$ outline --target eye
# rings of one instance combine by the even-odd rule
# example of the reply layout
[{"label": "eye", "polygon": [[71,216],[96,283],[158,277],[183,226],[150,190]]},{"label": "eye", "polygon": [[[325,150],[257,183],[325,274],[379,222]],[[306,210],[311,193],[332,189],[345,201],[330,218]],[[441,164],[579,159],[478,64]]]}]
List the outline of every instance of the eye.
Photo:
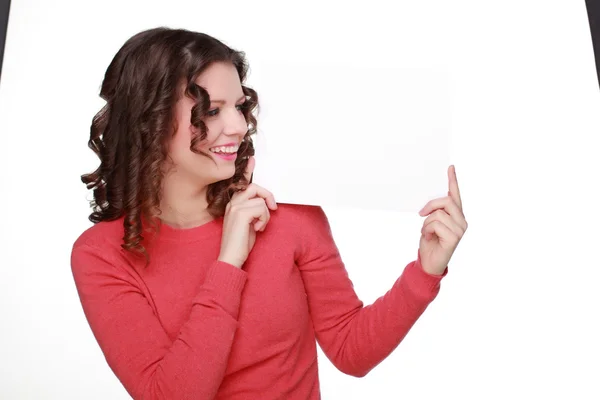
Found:
[{"label": "eye", "polygon": [[237,105],[236,107],[239,111],[243,111],[247,109],[248,107],[248,102],[246,101],[242,103]]},{"label": "eye", "polygon": [[207,114],[209,117],[213,117],[217,115],[218,115],[219,110],[217,107],[216,109],[210,110],[207,112]]}]

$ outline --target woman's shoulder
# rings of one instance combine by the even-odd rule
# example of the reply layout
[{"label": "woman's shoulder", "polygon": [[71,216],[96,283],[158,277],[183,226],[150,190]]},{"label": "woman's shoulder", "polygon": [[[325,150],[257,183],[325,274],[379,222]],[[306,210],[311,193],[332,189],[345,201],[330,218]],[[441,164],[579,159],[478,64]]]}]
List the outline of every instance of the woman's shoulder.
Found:
[{"label": "woman's shoulder", "polygon": [[110,251],[111,247],[116,250],[120,249],[124,231],[123,218],[120,218],[115,220],[96,223],[82,232],[75,241],[72,248],[84,247],[100,249],[103,251]]},{"label": "woman's shoulder", "polygon": [[322,239],[328,239],[331,233],[329,221],[322,207],[317,205],[278,204],[278,209],[272,212],[269,223],[271,230],[276,232],[279,236],[288,238],[293,237],[299,239],[303,242],[307,240]]},{"label": "woman's shoulder", "polygon": [[274,222],[278,224],[284,224],[290,226],[296,226],[296,228],[302,228],[307,224],[311,224],[323,222],[327,219],[321,206],[313,205],[289,204],[282,204],[278,203],[278,209],[271,213],[271,222]]},{"label": "woman's shoulder", "polygon": [[134,267],[137,265],[121,246],[124,234],[123,218],[115,220],[99,222],[84,230],[75,241],[71,250],[70,261],[71,269],[76,285],[80,291],[85,290],[89,296],[92,291],[116,282],[128,282],[135,285],[135,279],[130,267]]},{"label": "woman's shoulder", "polygon": [[278,204],[278,209],[271,213],[271,219],[267,227],[267,231],[270,231],[269,237],[273,241],[280,242],[274,246],[280,245],[285,246],[293,246],[296,256],[296,261],[303,263],[313,260],[322,258],[325,254],[333,255],[337,254],[337,248],[333,236],[329,221],[322,207],[317,205]]}]

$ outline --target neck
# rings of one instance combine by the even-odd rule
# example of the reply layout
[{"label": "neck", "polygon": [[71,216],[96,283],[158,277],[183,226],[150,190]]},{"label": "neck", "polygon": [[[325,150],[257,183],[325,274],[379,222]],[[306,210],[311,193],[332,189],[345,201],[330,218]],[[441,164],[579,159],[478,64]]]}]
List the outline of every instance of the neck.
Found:
[{"label": "neck", "polygon": [[175,174],[166,174],[163,179],[161,200],[160,207],[161,213],[160,218],[162,222],[174,227],[184,229],[191,228],[202,225],[213,220],[213,217],[208,213],[207,208],[208,204],[206,198],[208,185],[200,185],[194,184],[189,180],[185,180]]}]

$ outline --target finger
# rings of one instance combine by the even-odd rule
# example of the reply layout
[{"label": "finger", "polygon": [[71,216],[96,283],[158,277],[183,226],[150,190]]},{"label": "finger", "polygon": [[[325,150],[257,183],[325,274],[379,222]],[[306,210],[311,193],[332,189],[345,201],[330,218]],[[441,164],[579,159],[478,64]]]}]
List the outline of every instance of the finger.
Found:
[{"label": "finger", "polygon": [[467,224],[464,215],[462,211],[454,201],[451,197],[444,197],[442,198],[434,199],[427,203],[419,213],[421,216],[425,216],[429,215],[435,211],[440,209],[444,210],[447,214],[451,216],[454,221],[460,226],[466,230]]},{"label": "finger", "polygon": [[270,213],[263,198],[255,198],[246,201],[244,203],[232,205],[230,209],[230,217],[237,219],[239,218],[252,226],[256,231],[263,230],[270,219]]},{"label": "finger", "polygon": [[258,185],[254,184],[250,184],[245,190],[235,193],[232,199],[232,203],[236,204],[244,202],[248,200],[256,197],[264,199],[267,204],[271,209],[277,209],[277,204],[272,193]]},{"label": "finger", "polygon": [[244,175],[248,183],[249,181],[250,183],[252,176],[255,166],[255,158],[252,156],[251,155],[248,159],[246,170],[245,169]]},{"label": "finger", "polygon": [[458,222],[460,219],[464,219],[464,215],[462,211],[450,196],[434,199],[428,202],[418,213],[422,216],[426,216],[438,209],[443,209],[450,215]]},{"label": "finger", "polygon": [[451,197],[462,211],[462,201],[458,184],[455,167],[453,164],[448,170],[449,188],[449,196]]},{"label": "finger", "polygon": [[273,210],[277,209],[277,204],[274,197],[272,193],[265,189],[259,186],[254,184],[250,184],[245,190],[235,193],[232,198],[231,202],[235,204],[240,204],[248,200],[256,197],[261,198],[266,202],[268,207]]},{"label": "finger", "polygon": [[255,231],[264,231],[270,219],[270,212],[263,199],[257,198],[249,201],[245,207],[240,211],[245,214],[248,221],[253,227]]},{"label": "finger", "polygon": [[424,226],[422,230],[422,234],[428,239],[433,235],[435,235],[439,238],[440,242],[446,243],[454,247],[458,242],[458,238],[452,230],[451,230],[441,222],[436,220]]},{"label": "finger", "polygon": [[266,212],[265,217],[262,219],[256,219],[254,223],[253,224],[253,229],[257,232],[261,231],[262,232],[265,230],[268,223],[270,219],[270,216],[268,210],[265,206]]},{"label": "finger", "polygon": [[450,215],[448,215],[445,211],[441,210],[436,210],[424,221],[423,228],[428,225],[436,221],[440,222],[455,234],[459,239],[464,233],[464,229],[455,222]]},{"label": "finger", "polygon": [[257,220],[253,225],[253,229],[257,232],[264,232],[268,223],[268,221],[269,217],[267,217],[266,223],[265,221]]},{"label": "finger", "polygon": [[260,208],[265,206],[265,200],[260,197],[253,197],[255,198],[244,200],[246,201],[236,203],[232,203],[231,209],[232,213],[237,213],[241,212],[246,213],[253,209]]},{"label": "finger", "polygon": [[254,224],[254,227],[255,231],[263,231],[267,228],[266,227],[270,220],[270,213],[269,209],[266,204],[267,203],[262,202],[264,203],[260,206],[260,211],[262,214],[263,218],[258,220],[256,224]]}]

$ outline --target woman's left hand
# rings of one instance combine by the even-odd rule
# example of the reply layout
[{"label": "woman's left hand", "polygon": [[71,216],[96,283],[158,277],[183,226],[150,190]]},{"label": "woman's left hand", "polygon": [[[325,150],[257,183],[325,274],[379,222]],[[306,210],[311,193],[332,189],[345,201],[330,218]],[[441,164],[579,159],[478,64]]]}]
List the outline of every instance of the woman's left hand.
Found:
[{"label": "woman's left hand", "polygon": [[425,272],[435,275],[443,274],[457,246],[467,229],[468,225],[462,210],[462,204],[454,165],[448,168],[449,189],[448,196],[430,201],[419,213],[423,217],[427,216],[422,226],[419,251],[422,266]]}]

